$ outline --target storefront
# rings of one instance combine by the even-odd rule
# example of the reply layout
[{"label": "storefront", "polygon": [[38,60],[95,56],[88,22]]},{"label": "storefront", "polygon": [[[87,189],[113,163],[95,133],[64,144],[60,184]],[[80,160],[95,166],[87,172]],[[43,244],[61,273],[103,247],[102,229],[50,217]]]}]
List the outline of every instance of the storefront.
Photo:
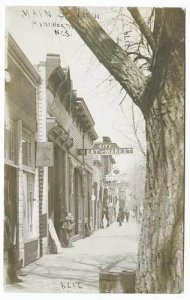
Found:
[{"label": "storefront", "polygon": [[[54,146],[54,162],[53,167],[49,167],[48,172],[48,219],[52,219],[57,235],[62,246],[64,246],[61,227],[66,217],[67,213],[71,213],[74,218],[73,240],[89,235],[92,224],[92,205],[91,201],[92,191],[92,160],[91,162],[78,155],[78,149],[84,147],[91,147],[94,139],[96,139],[97,135],[94,129],[94,122],[83,99],[77,97],[76,92],[72,88],[69,69],[65,69],[61,68],[59,55],[51,54],[47,54],[46,62],[42,62],[38,67],[44,77],[44,84],[41,91],[42,96],[39,101],[44,102],[46,106],[46,134],[49,142],[53,142]],[[50,252],[52,251],[51,240],[49,236],[49,246]],[[52,120],[52,126],[48,127],[48,120]]]},{"label": "storefront", "polygon": [[[69,211],[69,202],[70,204],[69,197],[70,184],[69,175],[70,174],[69,167],[69,149],[72,145],[72,139],[68,138],[63,129],[59,125],[55,125],[50,132],[49,130],[48,137],[49,141],[53,142],[54,146],[54,163],[53,167],[50,167],[48,171],[48,218],[52,220],[58,237],[62,247],[65,247],[64,242],[62,234],[62,224],[65,219],[67,214]],[[49,237],[49,249],[50,253],[53,252],[51,242],[51,237]]]},{"label": "storefront", "polygon": [[40,81],[40,77],[35,70],[14,40],[8,33],[7,40],[7,68],[9,75],[9,80],[6,84],[5,121],[5,141],[4,145],[5,149],[5,186],[4,190],[5,214],[9,217],[12,230],[12,242],[16,245],[19,255],[19,259],[24,266],[39,258],[39,221],[38,223],[39,213],[38,184],[38,175],[35,160],[35,138],[37,129],[36,124],[36,90]]}]

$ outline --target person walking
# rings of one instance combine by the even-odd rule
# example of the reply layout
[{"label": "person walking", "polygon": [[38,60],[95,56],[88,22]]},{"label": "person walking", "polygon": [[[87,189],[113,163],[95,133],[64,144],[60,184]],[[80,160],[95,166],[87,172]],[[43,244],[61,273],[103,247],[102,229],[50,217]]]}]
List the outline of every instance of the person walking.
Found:
[{"label": "person walking", "polygon": [[107,222],[107,227],[109,227],[110,220],[109,219],[109,209],[107,205],[105,214]]},{"label": "person walking", "polygon": [[104,221],[106,218],[106,210],[105,206],[102,210],[101,222],[100,227],[101,228],[103,229],[105,224],[104,225],[105,222]]},{"label": "person walking", "polygon": [[130,215],[130,213],[128,209],[127,209],[125,213],[125,215],[127,223],[128,223]]},{"label": "person walking", "polygon": [[122,226],[122,224],[124,217],[124,213],[122,208],[119,208],[119,210],[117,218],[117,222],[119,222],[119,226]]}]

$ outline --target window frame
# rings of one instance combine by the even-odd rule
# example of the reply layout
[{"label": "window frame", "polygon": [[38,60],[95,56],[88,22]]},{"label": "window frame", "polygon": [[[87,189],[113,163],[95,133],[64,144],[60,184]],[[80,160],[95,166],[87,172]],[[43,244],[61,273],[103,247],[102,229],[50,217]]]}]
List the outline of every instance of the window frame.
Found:
[{"label": "window frame", "polygon": [[[6,160],[12,163],[12,164],[16,164],[16,121],[10,118],[6,120],[4,128],[4,154],[5,160]],[[7,135],[9,134],[10,136]]]},{"label": "window frame", "polygon": [[30,169],[34,169],[35,167],[35,146],[34,133],[25,126],[22,126],[22,162],[25,167]]}]

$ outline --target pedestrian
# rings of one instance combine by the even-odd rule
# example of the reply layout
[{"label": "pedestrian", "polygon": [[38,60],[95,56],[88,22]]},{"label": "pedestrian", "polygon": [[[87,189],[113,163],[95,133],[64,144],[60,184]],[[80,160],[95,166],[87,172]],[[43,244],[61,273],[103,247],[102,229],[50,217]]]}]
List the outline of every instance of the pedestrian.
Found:
[{"label": "pedestrian", "polygon": [[67,221],[66,219],[62,221],[61,224],[61,246],[64,247],[68,247],[69,245],[69,239],[67,227]]},{"label": "pedestrian", "polygon": [[128,223],[130,215],[130,213],[128,209],[127,209],[125,213],[125,215],[127,223]]},{"label": "pedestrian", "polygon": [[89,223],[87,222],[85,222],[85,234],[86,236],[90,236],[91,232],[91,228]]},{"label": "pedestrian", "polygon": [[109,227],[109,210],[107,205],[106,209],[105,214],[107,222],[107,227]]},{"label": "pedestrian", "polygon": [[18,264],[18,255],[17,251],[16,246],[13,242],[12,237],[12,233],[9,217],[5,215],[4,220],[4,256],[6,261],[7,259],[6,272],[6,282],[9,283],[15,283],[22,282],[22,280],[18,278],[17,274]]},{"label": "pedestrian", "polygon": [[106,211],[105,206],[102,210],[102,214],[101,223],[100,227],[103,228],[104,228],[105,222],[104,221],[106,217]]},{"label": "pedestrian", "polygon": [[67,227],[69,226],[67,226],[68,224],[68,220],[66,218],[68,215],[68,213],[65,203],[62,203],[62,209],[60,211],[60,218],[61,222],[60,223],[61,227],[60,238],[61,246],[64,247],[68,247],[69,245],[69,239]]},{"label": "pedestrian", "polygon": [[74,218],[70,212],[69,212],[66,217],[67,225],[66,223],[66,228],[68,235],[68,247],[73,247],[72,242],[73,233],[74,223]]},{"label": "pedestrian", "polygon": [[122,222],[124,222],[125,216],[124,210],[122,208]]},{"label": "pedestrian", "polygon": [[119,226],[122,226],[122,223],[124,219],[124,213],[122,208],[119,208],[119,210],[117,218],[117,222],[119,222]]}]

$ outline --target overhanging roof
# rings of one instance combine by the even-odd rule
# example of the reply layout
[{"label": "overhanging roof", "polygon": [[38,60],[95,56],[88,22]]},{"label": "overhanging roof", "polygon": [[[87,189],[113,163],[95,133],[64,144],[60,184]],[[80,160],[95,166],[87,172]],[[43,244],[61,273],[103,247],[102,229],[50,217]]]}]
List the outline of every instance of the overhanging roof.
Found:
[{"label": "overhanging roof", "polygon": [[74,108],[75,112],[75,113],[78,117],[80,119],[80,123],[81,123],[83,128],[85,128],[87,132],[91,135],[93,140],[95,140],[99,137],[98,136],[94,128],[95,123],[87,106],[83,98],[79,97],[77,97],[75,101],[73,103]]}]

